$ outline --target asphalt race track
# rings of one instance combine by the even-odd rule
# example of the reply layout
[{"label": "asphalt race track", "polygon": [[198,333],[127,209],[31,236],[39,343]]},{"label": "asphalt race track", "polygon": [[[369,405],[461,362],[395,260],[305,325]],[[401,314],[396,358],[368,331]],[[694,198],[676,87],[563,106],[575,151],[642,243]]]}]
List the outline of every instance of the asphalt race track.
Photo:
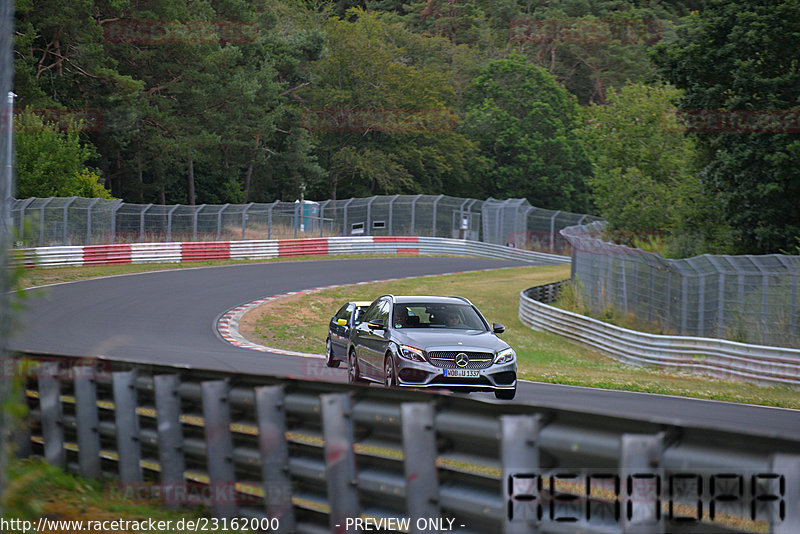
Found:
[{"label": "asphalt race track", "polygon": [[[28,300],[22,323],[26,326],[11,340],[12,349],[63,355],[101,355],[117,359],[258,374],[270,374],[300,378],[345,381],[346,371],[326,369],[321,360],[265,353],[232,346],[218,336],[215,326],[219,316],[234,307],[263,297],[326,285],[355,283],[359,281],[514,266],[514,262],[473,258],[408,257],[404,258],[351,259],[281,262],[162,271],[54,285],[41,290],[42,294]],[[525,382],[519,385],[515,402],[646,418],[660,422],[723,430],[738,430],[778,438],[800,439],[800,411],[625,392]],[[492,394],[472,394],[477,398],[494,399]]]}]

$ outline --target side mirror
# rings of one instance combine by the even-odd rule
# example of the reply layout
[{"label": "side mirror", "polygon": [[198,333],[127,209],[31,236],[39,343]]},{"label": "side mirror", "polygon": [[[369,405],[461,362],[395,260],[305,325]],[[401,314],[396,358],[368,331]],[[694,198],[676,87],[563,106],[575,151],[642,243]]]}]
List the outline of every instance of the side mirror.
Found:
[{"label": "side mirror", "polygon": [[337,324],[340,326],[347,326],[347,320],[345,319],[341,319],[341,318],[337,320]]},{"label": "side mirror", "polygon": [[381,319],[377,319],[368,323],[368,327],[373,330],[378,329],[385,329],[385,325],[383,320]]},{"label": "side mirror", "polygon": [[497,334],[501,334],[505,331],[505,327],[503,324],[499,323],[492,323],[492,327],[493,333]]}]

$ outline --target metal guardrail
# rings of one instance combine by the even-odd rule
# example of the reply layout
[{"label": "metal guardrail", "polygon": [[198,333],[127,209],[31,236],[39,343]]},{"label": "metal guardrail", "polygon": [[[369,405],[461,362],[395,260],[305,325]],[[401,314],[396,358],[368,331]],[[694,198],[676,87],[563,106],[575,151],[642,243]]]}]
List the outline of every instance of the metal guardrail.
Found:
[{"label": "metal guardrail", "polygon": [[800,386],[800,349],[744,344],[720,339],[649,334],[622,328],[540,302],[538,296],[551,294],[565,282],[560,282],[526,290],[520,293],[519,317],[522,322],[533,329],[555,333],[607,353],[619,361],[630,364],[663,367],[701,373],[717,377],[738,379],[758,383]]},{"label": "metal guardrail", "polygon": [[411,391],[227,373],[123,362],[26,354],[40,363],[26,383],[30,426],[16,440],[50,462],[93,478],[107,473],[119,476],[119,493],[136,497],[159,496],[168,504],[205,503],[217,517],[268,521],[269,532],[360,532],[355,520],[390,523],[390,530],[409,532],[504,532],[665,533],[766,531],[787,534],[800,528],[800,442],[769,437],[661,424],[652,421],[547,407],[489,402]]},{"label": "metal guardrail", "polygon": [[14,250],[12,264],[34,265],[51,267],[134,263],[177,263],[185,261],[198,261],[236,259],[263,259],[297,256],[364,254],[457,255],[514,260],[534,263],[567,264],[571,261],[569,257],[531,251],[486,243],[448,238],[387,236],[363,236],[273,240],[166,243],[143,243],[87,246],[47,247]]}]

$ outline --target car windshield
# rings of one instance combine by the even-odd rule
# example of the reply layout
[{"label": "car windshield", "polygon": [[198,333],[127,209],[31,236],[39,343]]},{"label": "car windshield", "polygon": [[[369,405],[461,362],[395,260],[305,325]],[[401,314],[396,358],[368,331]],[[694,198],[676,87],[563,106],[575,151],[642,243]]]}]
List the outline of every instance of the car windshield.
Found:
[{"label": "car windshield", "polygon": [[428,303],[422,302],[418,303],[395,304],[393,319],[393,326],[398,329],[415,328],[428,328],[474,330],[487,330],[487,326],[474,308],[468,305]]}]

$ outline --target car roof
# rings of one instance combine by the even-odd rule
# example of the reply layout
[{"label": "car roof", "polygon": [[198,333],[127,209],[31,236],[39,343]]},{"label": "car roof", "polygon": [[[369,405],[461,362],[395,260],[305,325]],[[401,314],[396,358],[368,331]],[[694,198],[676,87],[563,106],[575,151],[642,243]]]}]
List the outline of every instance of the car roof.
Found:
[{"label": "car roof", "polygon": [[420,303],[443,304],[458,304],[462,305],[471,303],[466,298],[453,296],[440,296],[418,295],[395,295],[393,300],[397,303]]},{"label": "car roof", "polygon": [[372,303],[372,301],[353,301],[353,304],[360,307],[369,307]]}]

